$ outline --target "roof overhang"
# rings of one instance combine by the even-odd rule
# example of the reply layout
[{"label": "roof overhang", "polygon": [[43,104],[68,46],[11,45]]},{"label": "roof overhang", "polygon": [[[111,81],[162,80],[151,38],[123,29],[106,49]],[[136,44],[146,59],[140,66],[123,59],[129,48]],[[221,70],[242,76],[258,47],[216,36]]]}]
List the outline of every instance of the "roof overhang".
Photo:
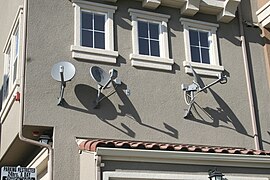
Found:
[{"label": "roof overhang", "polygon": [[131,141],[125,140],[87,139],[77,139],[77,143],[82,154],[95,154],[96,156],[100,156],[102,160],[122,161],[137,162],[151,162],[156,163],[179,164],[206,165],[210,165],[234,167],[270,168],[270,152],[268,151],[250,150],[243,148],[224,147],[204,146],[199,146],[183,144],[162,143],[154,142]]},{"label": "roof overhang", "polygon": [[266,156],[254,155],[229,154],[217,154],[213,153],[191,152],[166,151],[152,150],[134,149],[114,148],[110,148],[98,147],[96,151],[96,155],[101,156],[102,160],[122,161],[137,162],[149,162],[158,163],[181,164],[186,164],[218,166],[237,167],[263,168],[270,168],[270,158]]},{"label": "roof overhang", "polygon": [[258,20],[261,25],[266,28],[270,28],[270,1],[268,2],[256,12],[257,16],[258,16]]},{"label": "roof overhang", "polygon": [[[221,22],[228,23],[235,18],[235,14],[238,6],[241,1],[242,0],[140,0],[138,1],[142,1],[142,5],[144,8],[155,9],[159,7],[160,6],[166,6],[170,7],[179,8],[182,15],[189,16],[193,16],[199,12],[205,14],[216,15],[217,19],[217,21]],[[118,0],[107,0],[106,1],[115,2]]]}]

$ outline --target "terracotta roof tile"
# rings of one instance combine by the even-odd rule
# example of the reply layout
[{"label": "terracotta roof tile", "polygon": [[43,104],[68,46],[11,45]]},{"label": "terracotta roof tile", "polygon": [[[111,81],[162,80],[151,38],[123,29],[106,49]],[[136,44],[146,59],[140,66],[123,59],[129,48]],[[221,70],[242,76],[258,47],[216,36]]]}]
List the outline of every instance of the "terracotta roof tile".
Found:
[{"label": "terracotta roof tile", "polygon": [[92,151],[96,151],[97,147],[118,148],[137,149],[156,150],[175,151],[196,152],[213,153],[234,154],[255,155],[270,155],[270,151],[266,151],[247,149],[243,148],[223,147],[206,146],[192,145],[181,144],[167,143],[150,142],[134,141],[129,141],[98,139],[87,139],[89,140],[84,140],[80,142],[79,147],[80,150]]}]

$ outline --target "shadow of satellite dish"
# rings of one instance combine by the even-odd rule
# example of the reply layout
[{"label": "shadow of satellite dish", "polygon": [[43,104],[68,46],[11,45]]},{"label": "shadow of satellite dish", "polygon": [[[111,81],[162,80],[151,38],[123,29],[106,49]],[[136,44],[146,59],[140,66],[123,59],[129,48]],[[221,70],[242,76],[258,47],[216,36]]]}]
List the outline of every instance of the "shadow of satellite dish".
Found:
[{"label": "shadow of satellite dish", "polygon": [[[86,108],[87,112],[87,113],[96,115],[99,119],[104,120],[113,120],[117,118],[118,113],[114,105],[108,98],[104,98],[102,102],[100,102],[100,106],[101,104],[103,108],[93,108],[97,105],[95,104],[96,94],[96,89],[84,84],[79,84],[75,86],[75,92],[76,96],[82,105]],[[104,97],[103,93],[102,95],[101,93],[101,97]]]}]

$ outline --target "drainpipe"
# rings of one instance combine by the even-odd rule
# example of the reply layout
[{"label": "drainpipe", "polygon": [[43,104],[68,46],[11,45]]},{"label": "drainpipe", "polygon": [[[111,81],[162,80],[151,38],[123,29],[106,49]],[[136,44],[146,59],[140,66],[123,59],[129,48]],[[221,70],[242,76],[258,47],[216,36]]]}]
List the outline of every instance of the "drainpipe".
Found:
[{"label": "drainpipe", "polygon": [[27,33],[27,26],[28,6],[28,0],[24,0],[23,13],[23,27],[22,42],[23,40],[22,47],[22,64],[20,82],[21,97],[20,100],[20,108],[19,127],[19,136],[20,140],[30,144],[48,149],[49,156],[48,165],[48,170],[49,180],[53,180],[53,170],[52,172],[53,162],[52,160],[53,156],[53,149],[50,145],[42,143],[39,142],[31,139],[29,139],[23,136],[23,131],[24,111],[24,102],[25,78],[26,58]]},{"label": "drainpipe", "polygon": [[240,31],[241,43],[243,56],[244,64],[245,74],[247,85],[248,95],[250,112],[251,114],[251,118],[253,130],[253,136],[256,150],[260,150],[261,149],[260,147],[258,133],[258,129],[257,122],[256,118],[255,111],[252,88],[251,85],[251,78],[249,68],[249,66],[247,54],[247,50],[244,31],[243,25],[242,16],[241,6],[238,6],[239,25]]}]

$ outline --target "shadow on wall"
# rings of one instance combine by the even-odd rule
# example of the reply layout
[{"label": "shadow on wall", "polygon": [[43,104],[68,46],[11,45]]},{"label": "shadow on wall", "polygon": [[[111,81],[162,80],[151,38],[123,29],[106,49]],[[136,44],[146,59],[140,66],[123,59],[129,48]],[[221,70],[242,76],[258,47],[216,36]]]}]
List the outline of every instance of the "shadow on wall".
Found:
[{"label": "shadow on wall", "polygon": [[[185,120],[189,120],[207,125],[215,127],[220,127],[230,129],[247,136],[253,138],[253,135],[248,134],[248,133],[244,126],[233,112],[232,110],[220,96],[210,88],[209,89],[209,90],[218,104],[220,106],[215,109],[208,107],[202,108],[197,102],[193,107],[193,112],[197,114],[199,118],[198,118],[193,115],[188,119]],[[210,122],[206,120],[206,119],[201,116],[203,115],[199,113],[197,108],[198,108],[212,121]],[[231,123],[233,126],[233,128],[228,126],[223,125],[219,125],[221,121],[227,124]],[[261,139],[261,141],[265,143],[270,144],[270,142]]]},{"label": "shadow on wall", "polygon": [[[209,90],[218,104],[220,106],[215,109],[208,107],[203,108],[197,103],[194,104],[193,109],[193,114],[196,113],[198,116],[198,118],[193,115],[189,119],[185,120],[190,120],[207,125],[215,127],[221,127],[230,129],[234,130],[239,133],[252,137],[252,136],[248,134],[245,128],[237,117],[223,99],[215,92],[210,88],[209,89]],[[199,108],[201,113],[202,112],[211,120],[210,122],[206,120],[206,119],[201,116],[203,115],[199,113],[197,108]],[[232,124],[234,128],[228,126],[220,125],[220,121],[222,121],[227,124],[230,123]]]},{"label": "shadow on wall", "polygon": [[[124,105],[118,105],[119,113],[114,105],[108,98],[104,98],[100,103],[100,108],[95,108],[95,101],[97,93],[97,90],[94,88],[84,84],[78,84],[75,88],[75,93],[78,99],[81,103],[86,109],[77,107],[70,105],[65,101],[62,107],[85,113],[92,114],[96,115],[100,120],[109,125],[113,127],[123,133],[131,137],[135,137],[136,133],[126,125],[123,123],[121,123],[122,128],[115,125],[110,121],[117,119],[117,116],[124,116],[129,118],[135,121],[139,124],[143,126],[160,132],[168,135],[175,138],[178,138],[178,132],[176,129],[164,122],[163,124],[165,129],[161,129],[151,126],[147,124],[143,123],[137,111],[123,90],[126,85],[116,86],[115,91],[121,100]],[[101,98],[104,97],[103,93]]]}]

